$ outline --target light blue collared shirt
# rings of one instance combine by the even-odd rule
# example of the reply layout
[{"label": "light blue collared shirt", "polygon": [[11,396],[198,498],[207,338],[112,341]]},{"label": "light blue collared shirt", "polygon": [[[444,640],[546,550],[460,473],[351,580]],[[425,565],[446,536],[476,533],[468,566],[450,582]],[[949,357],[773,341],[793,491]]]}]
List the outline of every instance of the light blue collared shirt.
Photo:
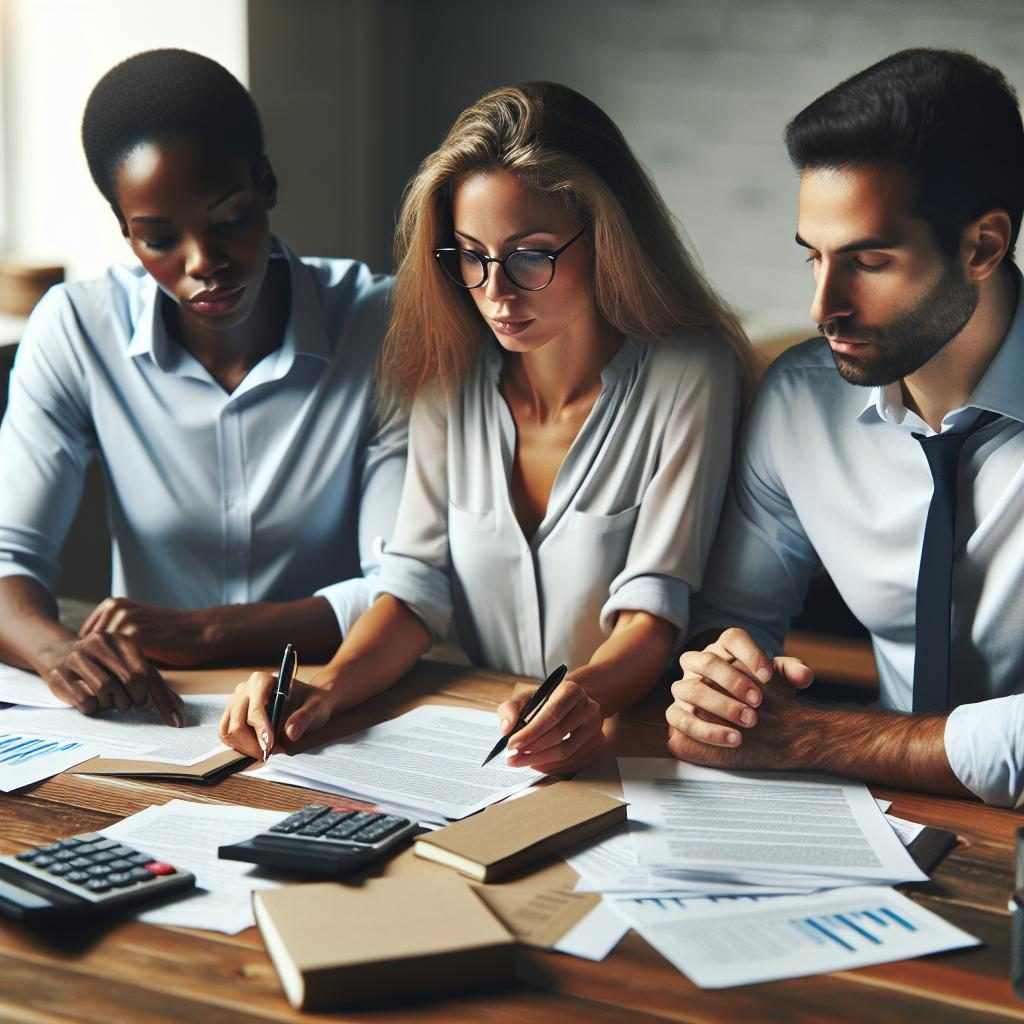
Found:
[{"label": "light blue collared shirt", "polygon": [[190,353],[166,334],[157,285],[143,270],[114,266],[104,278],[52,288],[31,316],[12,371],[9,407],[0,430],[0,576],[28,575],[52,591],[59,575],[58,554],[78,504],[85,467],[95,455],[103,465],[113,551],[112,594],[179,608],[299,599],[318,591],[331,603],[343,632],[366,606],[368,590],[362,574],[376,571],[380,547],[375,538],[388,536],[396,514],[405,462],[406,422],[403,414],[378,415],[373,369],[386,323],[389,282],[354,260],[298,259],[277,241],[271,257],[289,262],[292,306],[282,345],[255,365],[232,393],[227,394]]},{"label": "light blue collared shirt", "polygon": [[[801,607],[810,577],[822,563],[850,608],[871,633],[880,679],[880,707],[901,711],[911,710],[915,636],[916,586],[925,522],[933,488],[930,470],[915,433],[935,433],[918,415],[904,407],[899,384],[865,390],[848,383],[837,372],[828,344],[819,338],[784,354],[767,372],[748,420],[703,592],[695,600],[692,633],[735,625],[747,629],[769,654],[779,654],[791,618]],[[944,417],[942,431],[964,429],[987,409],[1003,417],[968,437],[960,458],[952,617],[951,708],[945,731],[945,747],[952,769],[963,784],[988,803],[1014,806],[1024,790],[1024,393],[1024,302],[1020,302],[1007,336],[967,404]]]},{"label": "light blue collared shirt", "polygon": [[455,632],[473,663],[516,674],[543,677],[564,661],[573,668],[587,663],[613,627],[619,611],[645,611],[687,629],[690,592],[701,582],[727,480],[740,395],[736,362],[726,342],[710,331],[694,330],[673,338],[645,343],[627,338],[602,373],[602,390],[558,470],[542,522],[532,537],[525,538],[516,516],[509,484],[516,448],[516,427],[500,389],[502,354],[492,338],[460,389],[449,397],[429,390],[415,400],[410,421],[409,464],[398,521],[373,589],[402,599],[439,638],[454,621]]}]

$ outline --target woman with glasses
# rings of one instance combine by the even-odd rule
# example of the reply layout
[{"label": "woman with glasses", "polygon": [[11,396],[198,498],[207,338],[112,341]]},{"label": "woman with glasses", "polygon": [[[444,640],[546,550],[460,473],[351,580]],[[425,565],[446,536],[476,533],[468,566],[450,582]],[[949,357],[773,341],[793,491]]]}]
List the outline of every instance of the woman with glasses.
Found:
[{"label": "woman with glasses", "polygon": [[[564,662],[571,668],[546,705],[514,739],[508,763],[554,773],[574,770],[599,756],[603,719],[642,697],[656,681],[687,623],[690,592],[699,586],[727,478],[734,430],[752,363],[749,343],[688,256],[657,193],[611,120],[589,100],[562,85],[535,83],[493,91],[459,116],[440,148],[426,159],[407,190],[396,239],[398,270],[394,309],[380,364],[385,386],[411,405],[409,462],[397,525],[375,586],[376,601],[354,627],[330,664],[306,686],[298,686],[283,732],[290,740],[393,683],[451,626],[474,664],[540,678]],[[238,691],[222,725],[225,741],[253,754],[275,742],[264,712],[272,677],[258,673]],[[516,698],[499,708],[502,732],[510,731],[524,703]]]}]

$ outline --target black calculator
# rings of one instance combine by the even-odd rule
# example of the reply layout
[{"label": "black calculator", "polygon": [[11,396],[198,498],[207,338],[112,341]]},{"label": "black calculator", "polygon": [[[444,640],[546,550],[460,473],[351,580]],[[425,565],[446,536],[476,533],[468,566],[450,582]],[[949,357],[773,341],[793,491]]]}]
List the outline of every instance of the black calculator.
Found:
[{"label": "black calculator", "polygon": [[335,877],[350,874],[386,856],[411,838],[418,830],[417,824],[403,817],[383,812],[333,808],[327,805],[311,804],[291,814],[267,830],[244,842],[219,847],[219,858],[243,861],[296,873]]},{"label": "black calculator", "polygon": [[0,856],[0,913],[21,920],[40,923],[75,918],[93,917],[194,889],[195,876],[142,851],[95,833],[85,833],[13,855]]}]

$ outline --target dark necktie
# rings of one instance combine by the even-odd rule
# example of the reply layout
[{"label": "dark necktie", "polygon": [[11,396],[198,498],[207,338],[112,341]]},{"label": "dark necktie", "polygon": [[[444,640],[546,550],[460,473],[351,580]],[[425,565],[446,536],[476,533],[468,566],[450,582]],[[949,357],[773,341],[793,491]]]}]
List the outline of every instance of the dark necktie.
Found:
[{"label": "dark necktie", "polygon": [[996,414],[987,412],[981,414],[968,430],[925,437],[919,434],[913,435],[921,444],[932,474],[934,489],[927,516],[917,585],[914,676],[913,685],[913,712],[918,713],[945,712],[949,706],[951,592],[955,536],[956,490],[959,455],[968,436],[997,418]]}]

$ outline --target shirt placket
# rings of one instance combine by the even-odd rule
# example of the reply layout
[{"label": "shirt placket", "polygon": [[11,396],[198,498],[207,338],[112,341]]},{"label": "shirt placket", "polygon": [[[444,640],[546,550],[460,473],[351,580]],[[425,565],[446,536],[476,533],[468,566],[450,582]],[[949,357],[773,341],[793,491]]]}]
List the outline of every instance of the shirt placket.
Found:
[{"label": "shirt placket", "polygon": [[227,604],[247,603],[251,600],[249,570],[251,535],[251,525],[248,510],[249,505],[246,484],[241,408],[235,403],[228,402],[218,419],[218,442],[221,482],[223,538],[223,601]]}]

